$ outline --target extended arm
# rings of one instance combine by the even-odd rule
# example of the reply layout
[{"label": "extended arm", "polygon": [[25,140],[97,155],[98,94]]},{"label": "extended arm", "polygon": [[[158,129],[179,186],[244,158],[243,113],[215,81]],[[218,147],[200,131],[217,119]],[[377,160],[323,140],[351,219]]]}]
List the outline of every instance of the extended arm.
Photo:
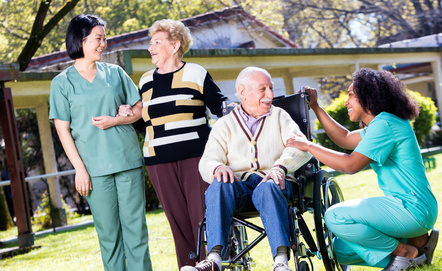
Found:
[{"label": "extended arm", "polygon": [[373,161],[364,155],[357,152],[353,152],[349,154],[338,152],[321,146],[312,142],[300,140],[295,137],[287,140],[287,147],[294,147],[304,151],[310,152],[314,157],[324,164],[340,172],[348,174],[353,174],[363,169],[369,165]]},{"label": "extended arm", "polygon": [[317,92],[315,88],[305,87],[306,90],[309,96],[309,106],[314,112],[328,136],[339,146],[345,149],[349,149],[351,150],[355,149],[358,144],[361,140],[359,133],[359,130],[351,132],[333,119],[322,107],[320,107],[317,101]]},{"label": "extended arm", "polygon": [[76,147],[70,131],[70,122],[61,120],[54,119],[54,123],[59,137],[62,144],[64,150],[68,158],[72,164],[76,171],[75,180],[75,186],[77,191],[82,195],[88,195],[90,189],[92,191],[92,186],[89,175]]}]

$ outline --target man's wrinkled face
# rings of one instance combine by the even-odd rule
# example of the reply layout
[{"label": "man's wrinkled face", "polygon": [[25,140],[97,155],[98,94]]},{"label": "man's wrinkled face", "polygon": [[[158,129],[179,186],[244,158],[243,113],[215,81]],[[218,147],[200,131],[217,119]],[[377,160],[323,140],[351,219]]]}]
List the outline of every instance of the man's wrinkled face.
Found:
[{"label": "man's wrinkled face", "polygon": [[253,74],[253,80],[248,84],[249,86],[248,88],[242,84],[240,87],[240,93],[242,101],[242,106],[245,112],[252,117],[257,118],[269,112],[272,104],[273,96],[273,83],[270,77],[266,74],[262,72],[257,72]]}]

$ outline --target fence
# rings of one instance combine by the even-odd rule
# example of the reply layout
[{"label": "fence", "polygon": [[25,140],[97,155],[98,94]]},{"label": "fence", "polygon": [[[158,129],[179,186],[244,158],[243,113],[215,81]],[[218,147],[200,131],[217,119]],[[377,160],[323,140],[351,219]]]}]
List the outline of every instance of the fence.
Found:
[{"label": "fence", "polygon": [[[65,171],[59,172],[54,173],[39,175],[27,177],[25,178],[25,182],[27,182],[35,180],[39,180],[43,182],[46,186],[47,191],[49,200],[50,208],[50,212],[53,230],[54,233],[55,231],[54,216],[53,211],[50,192],[49,185],[47,181],[48,178],[66,176],[75,174],[75,170],[69,170]],[[10,180],[0,181],[0,187],[6,186],[10,185]]]}]

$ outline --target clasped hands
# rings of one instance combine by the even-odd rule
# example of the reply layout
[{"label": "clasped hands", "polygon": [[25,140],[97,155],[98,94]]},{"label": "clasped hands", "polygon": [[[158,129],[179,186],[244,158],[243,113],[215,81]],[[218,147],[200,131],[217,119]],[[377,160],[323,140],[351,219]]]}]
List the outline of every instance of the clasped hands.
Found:
[{"label": "clasped hands", "polygon": [[[109,128],[115,125],[114,117],[110,116],[99,116],[97,117],[92,117],[92,124],[98,128],[104,130]],[[125,104],[124,105],[120,105],[116,117],[121,116],[127,117],[128,116],[132,116],[134,115],[133,110],[131,105]]]}]

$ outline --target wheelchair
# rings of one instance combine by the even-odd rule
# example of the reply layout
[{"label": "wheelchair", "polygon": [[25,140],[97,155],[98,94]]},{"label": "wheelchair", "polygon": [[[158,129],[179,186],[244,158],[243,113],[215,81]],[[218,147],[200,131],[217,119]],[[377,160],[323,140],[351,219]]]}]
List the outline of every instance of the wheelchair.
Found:
[{"label": "wheelchair", "polygon": [[[314,271],[312,258],[316,257],[322,260],[325,271],[339,271],[346,270],[347,266],[340,265],[337,261],[332,245],[333,235],[328,229],[324,222],[324,213],[330,206],[344,200],[343,195],[336,180],[326,171],[321,169],[317,160],[313,158],[294,173],[293,185],[295,190],[294,196],[289,202],[288,206],[291,250],[293,254],[294,265],[296,271]],[[231,226],[229,241],[222,259],[222,270],[251,271],[254,264],[250,250],[266,237],[265,229],[246,220],[260,215],[257,211],[249,213],[238,213],[234,215]],[[273,105],[284,108],[311,142],[312,138],[309,115],[308,98],[305,92],[273,99]],[[207,245],[206,221],[204,216],[198,227],[198,243],[195,258],[197,262],[204,259],[205,255],[201,258],[202,247]],[[253,240],[249,240],[247,230],[254,230],[259,235]],[[307,224],[314,224],[310,228]],[[308,215],[308,219],[303,218]],[[229,113],[227,109],[225,114]]]}]

